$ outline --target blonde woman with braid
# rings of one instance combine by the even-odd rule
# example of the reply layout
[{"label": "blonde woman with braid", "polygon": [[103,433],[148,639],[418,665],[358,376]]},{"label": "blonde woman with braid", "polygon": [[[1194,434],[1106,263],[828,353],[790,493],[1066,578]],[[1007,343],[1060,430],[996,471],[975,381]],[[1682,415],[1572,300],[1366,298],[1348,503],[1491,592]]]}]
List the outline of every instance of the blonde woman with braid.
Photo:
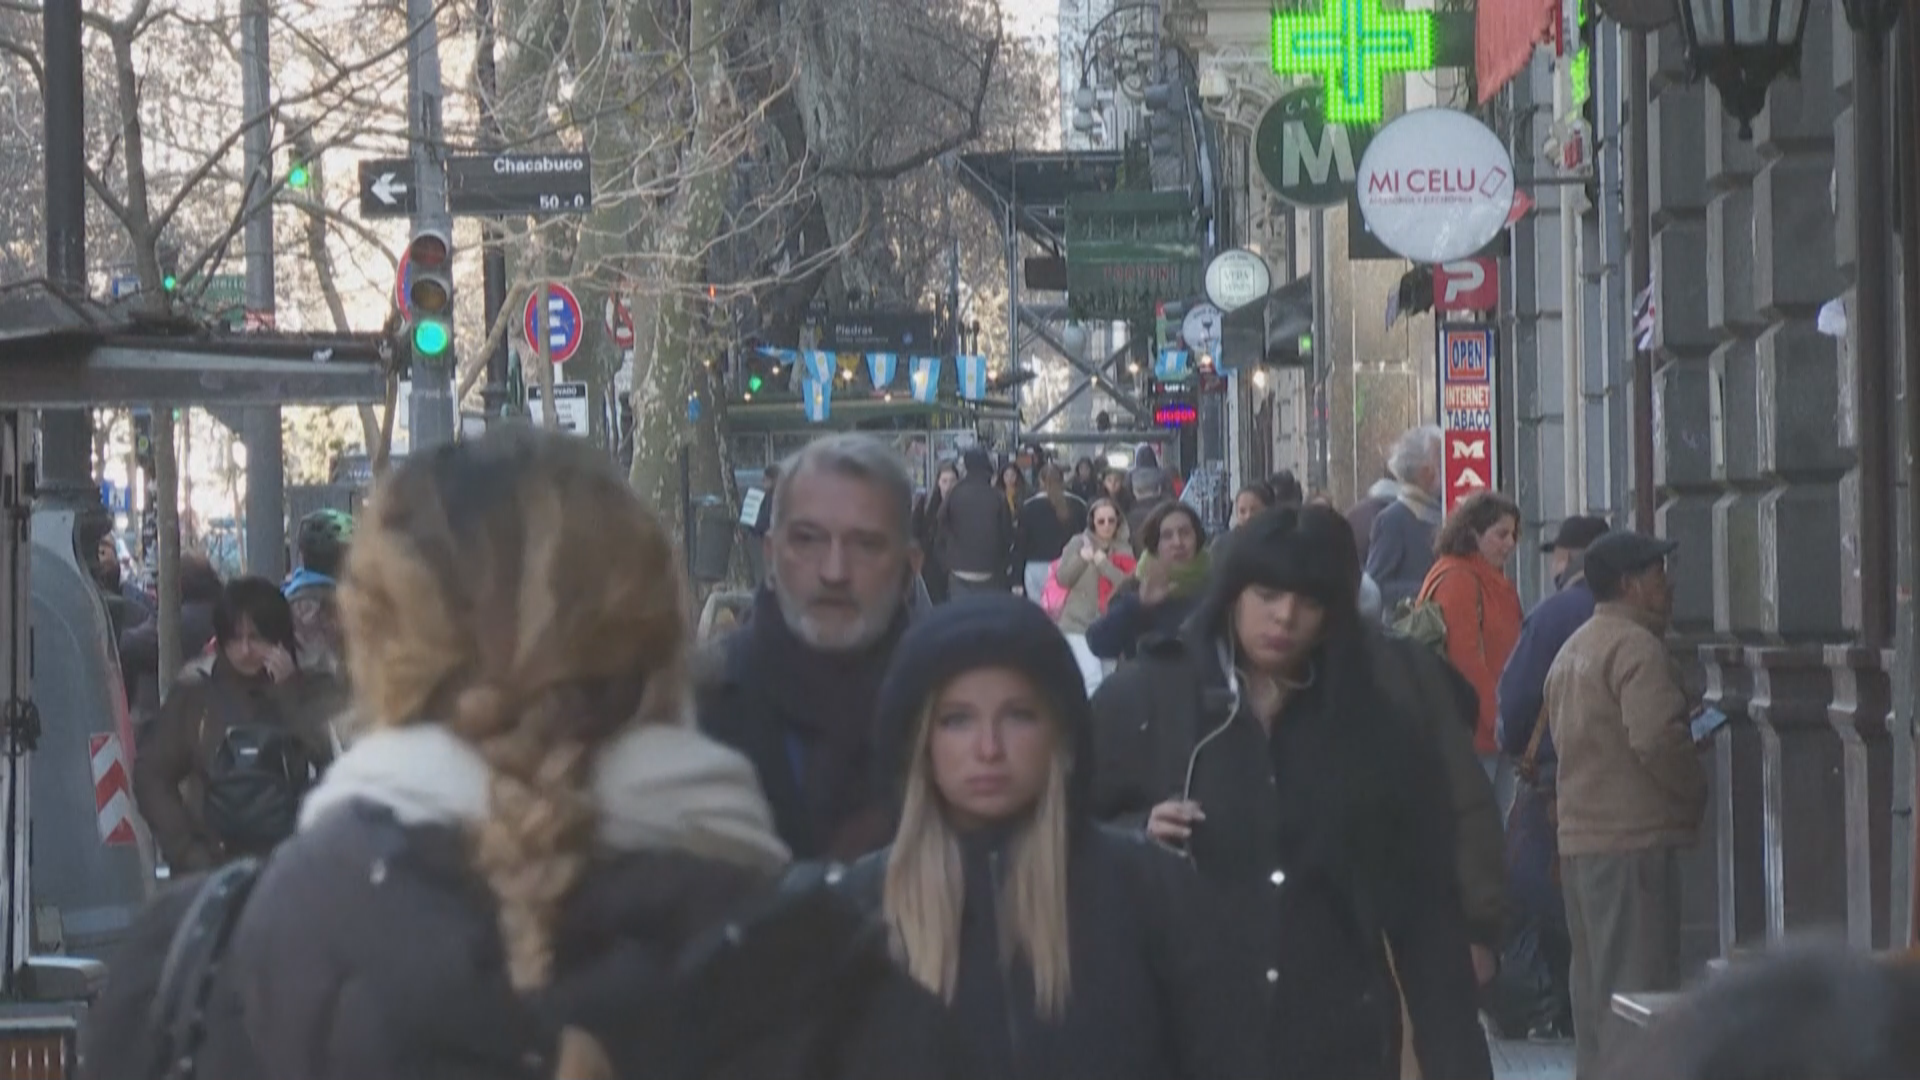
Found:
[{"label": "blonde woman with braid", "polygon": [[299,831],[269,858],[237,922],[208,1010],[200,1080],[467,1080],[860,1076],[879,1080],[940,1075],[937,1003],[888,970],[884,944],[865,933],[859,912],[826,887],[782,878],[788,860],[748,763],[690,726],[684,665],[689,631],[673,547],[660,523],[589,442],[523,430],[417,453],[380,482],[356,536],[339,595],[359,735],[303,805]]},{"label": "blonde woman with braid", "polygon": [[885,923],[898,965],[944,1001],[957,1025],[968,1080],[1234,1080],[1257,1073],[1258,1026],[1237,1001],[1223,996],[1225,958],[1214,948],[1217,925],[1201,906],[1197,875],[1176,855],[1139,837],[1105,830],[1092,822],[1088,800],[1091,720],[1081,672],[1068,643],[1039,607],[1008,595],[953,600],[910,629],[893,658],[880,696],[877,747],[881,762],[895,766],[897,830],[891,847],[856,864],[842,884]]}]

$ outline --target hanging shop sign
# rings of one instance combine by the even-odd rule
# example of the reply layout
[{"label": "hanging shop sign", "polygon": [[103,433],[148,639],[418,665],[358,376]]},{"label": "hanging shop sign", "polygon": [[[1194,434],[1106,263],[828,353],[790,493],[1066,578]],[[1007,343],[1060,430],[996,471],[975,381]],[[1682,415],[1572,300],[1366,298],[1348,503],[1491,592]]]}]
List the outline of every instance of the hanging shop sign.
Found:
[{"label": "hanging shop sign", "polygon": [[1388,76],[1432,69],[1436,61],[1436,16],[1428,10],[1387,10],[1382,0],[1323,0],[1317,12],[1275,11],[1272,20],[1272,68],[1277,75],[1322,76],[1326,87],[1325,116],[1333,124],[1378,124],[1383,114]]},{"label": "hanging shop sign", "polygon": [[1255,162],[1262,176],[1281,199],[1299,208],[1331,208],[1345,202],[1355,187],[1358,163],[1371,137],[1372,128],[1328,122],[1325,113],[1325,89],[1313,85],[1287,93],[1267,108],[1256,125],[1254,143]]},{"label": "hanging shop sign", "polygon": [[1263,256],[1241,248],[1220,253],[1209,263],[1205,273],[1205,289],[1208,300],[1222,313],[1234,311],[1267,296],[1272,286],[1271,271]]},{"label": "hanging shop sign", "polygon": [[1203,290],[1200,236],[1189,197],[1181,192],[1107,192],[1070,195],[1068,199],[1066,248],[1069,309],[1077,319],[1130,319],[1150,317],[1157,302],[1192,297]]},{"label": "hanging shop sign", "polygon": [[1500,292],[1497,261],[1491,258],[1474,258],[1440,264],[1434,268],[1434,310],[1443,313],[1477,313],[1494,311],[1498,308]]},{"label": "hanging shop sign", "polygon": [[1380,130],[1370,143],[1359,167],[1356,196],[1369,231],[1394,253],[1419,263],[1442,263],[1470,257],[1496,237],[1507,224],[1514,198],[1513,162],[1501,139],[1476,118],[1458,110],[1431,108],[1407,113]]},{"label": "hanging shop sign", "polygon": [[1443,439],[1443,468],[1445,509],[1449,513],[1475,492],[1497,486],[1499,461],[1495,328],[1483,324],[1441,323],[1437,330],[1439,413]]}]

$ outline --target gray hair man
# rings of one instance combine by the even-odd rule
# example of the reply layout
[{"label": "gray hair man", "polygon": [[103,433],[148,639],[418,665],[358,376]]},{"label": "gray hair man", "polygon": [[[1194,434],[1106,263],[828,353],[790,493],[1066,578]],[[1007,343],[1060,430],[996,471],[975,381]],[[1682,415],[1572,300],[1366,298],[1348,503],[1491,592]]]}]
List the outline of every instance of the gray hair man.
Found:
[{"label": "gray hair man", "polygon": [[768,575],[745,625],[714,647],[719,653],[696,681],[696,704],[702,728],[751,759],[773,811],[777,830],[797,858],[852,859],[886,842],[886,813],[872,798],[870,723],[878,690],[895,646],[924,590],[919,578],[920,553],[911,536],[913,484],[904,462],[889,446],[867,435],[841,434],[818,439],[782,463],[764,547]]},{"label": "gray hair man", "polygon": [[1383,614],[1390,619],[1397,608],[1417,595],[1434,560],[1434,538],[1444,518],[1442,498],[1442,433],[1436,426],[1410,428],[1397,439],[1388,459],[1388,468],[1399,488],[1397,497],[1373,518],[1364,572],[1379,585]]}]

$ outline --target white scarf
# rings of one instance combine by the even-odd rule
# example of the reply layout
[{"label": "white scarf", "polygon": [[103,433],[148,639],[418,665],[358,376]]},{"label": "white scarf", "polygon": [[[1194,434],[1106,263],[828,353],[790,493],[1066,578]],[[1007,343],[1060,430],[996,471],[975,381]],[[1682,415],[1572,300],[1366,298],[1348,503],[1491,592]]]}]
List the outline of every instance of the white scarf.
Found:
[{"label": "white scarf", "polygon": [[[620,852],[670,849],[768,871],[784,867],[792,856],[774,832],[771,812],[748,760],[687,726],[653,723],[633,726],[602,749],[595,763],[592,788],[599,815],[599,843]],[[424,723],[372,731],[359,738],[333,764],[301,808],[303,830],[350,801],[367,801],[389,808],[403,825],[474,823],[490,815],[490,767],[471,745],[439,724]]]}]

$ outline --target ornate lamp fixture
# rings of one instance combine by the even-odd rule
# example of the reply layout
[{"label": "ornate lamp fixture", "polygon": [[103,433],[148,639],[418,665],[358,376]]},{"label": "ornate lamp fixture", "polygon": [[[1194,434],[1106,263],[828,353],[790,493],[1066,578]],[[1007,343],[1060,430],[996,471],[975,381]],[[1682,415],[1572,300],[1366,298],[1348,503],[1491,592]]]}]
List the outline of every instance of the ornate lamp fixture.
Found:
[{"label": "ornate lamp fixture", "polygon": [[1751,121],[1766,107],[1767,88],[1783,73],[1797,77],[1802,39],[1809,10],[1808,0],[1677,0],[1693,78],[1707,78],[1720,91],[1727,112],[1740,122],[1740,137],[1752,139]]}]

